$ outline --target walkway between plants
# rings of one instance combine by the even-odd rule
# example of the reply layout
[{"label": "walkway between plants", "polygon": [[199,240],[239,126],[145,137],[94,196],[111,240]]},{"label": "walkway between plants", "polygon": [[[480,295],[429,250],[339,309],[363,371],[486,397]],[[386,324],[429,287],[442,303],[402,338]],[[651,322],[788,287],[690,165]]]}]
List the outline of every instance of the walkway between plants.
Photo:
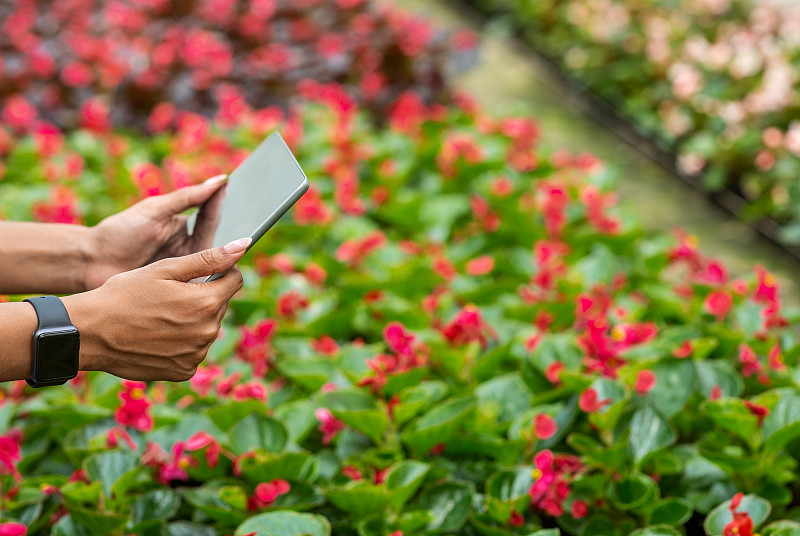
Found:
[{"label": "walkway between plants", "polygon": [[592,116],[588,105],[560,80],[538,56],[510,36],[509,26],[500,21],[494,21],[481,28],[482,18],[473,14],[461,2],[442,0],[402,0],[401,4],[406,8],[434,19],[439,27],[458,29],[465,28],[480,31],[480,59],[477,65],[458,76],[456,86],[469,91],[488,111],[531,115],[539,120],[545,145],[555,148],[566,147],[576,152],[590,151],[618,170],[620,203],[634,212],[645,227],[655,229],[670,229],[679,226],[699,238],[702,251],[725,262],[733,276],[750,275],[755,264],[760,263],[777,276],[781,284],[781,294],[788,306],[800,306],[800,281],[797,261],[729,214],[706,199],[703,194],[681,180]]}]

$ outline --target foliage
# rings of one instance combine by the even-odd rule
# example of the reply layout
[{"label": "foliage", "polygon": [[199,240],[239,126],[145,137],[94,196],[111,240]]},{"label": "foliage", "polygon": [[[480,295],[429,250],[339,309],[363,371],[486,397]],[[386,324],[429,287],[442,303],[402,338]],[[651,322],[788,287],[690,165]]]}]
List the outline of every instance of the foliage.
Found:
[{"label": "foliage", "polygon": [[[782,310],[776,279],[760,266],[751,277],[732,280],[721,262],[703,256],[692,236],[647,233],[614,205],[613,175],[593,156],[539,150],[537,124],[524,118],[489,118],[467,100],[450,107],[428,107],[410,93],[391,108],[387,129],[377,130],[340,87],[318,86],[313,101],[265,126],[257,112],[233,128],[201,122],[155,138],[77,130],[59,139],[55,149],[32,138],[12,139],[0,188],[0,204],[6,218],[94,222],[136,199],[229,169],[273,127],[286,134],[310,178],[313,188],[243,264],[246,287],[231,303],[221,337],[191,383],[125,382],[101,373],[82,374],[68,386],[33,392],[21,382],[0,390],[0,473],[3,521],[25,523],[29,534],[78,535],[94,534],[381,535],[457,533],[467,535],[668,535],[706,531],[716,535],[761,528],[762,534],[797,534],[800,512],[792,506],[798,471],[800,416],[797,338],[790,326],[798,314]],[[76,175],[46,172],[78,157],[83,165]]]},{"label": "foliage", "polygon": [[800,173],[800,101],[797,90],[797,74],[800,63],[800,45],[796,37],[800,8],[796,2],[735,0],[696,2],[613,0],[476,0],[472,2],[492,11],[499,8],[509,11],[527,39],[557,61],[560,66],[631,119],[638,129],[666,142],[678,152],[678,166],[689,175],[701,176],[703,185],[712,192],[729,186],[748,200],[740,215],[749,221],[767,215],[783,225],[781,238],[788,243],[800,242],[800,192],[796,178]]},{"label": "foliage", "polygon": [[308,79],[346,84],[352,94],[378,114],[402,92],[413,89],[428,103],[449,96],[445,73],[456,59],[462,63],[474,46],[474,36],[465,31],[449,37],[433,29],[429,22],[391,6],[368,0],[149,0],[145,1],[19,0],[0,4],[0,98],[4,127],[34,129],[36,118],[66,128],[81,126],[97,129],[111,123],[158,132],[170,120],[175,107],[232,122],[250,106],[289,105]]}]

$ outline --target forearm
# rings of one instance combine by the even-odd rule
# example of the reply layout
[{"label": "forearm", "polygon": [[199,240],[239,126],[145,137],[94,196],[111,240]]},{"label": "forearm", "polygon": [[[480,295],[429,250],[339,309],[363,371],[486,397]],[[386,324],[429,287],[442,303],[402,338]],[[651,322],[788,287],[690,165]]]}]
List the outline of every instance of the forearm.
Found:
[{"label": "forearm", "polygon": [[[33,335],[38,326],[38,317],[33,307],[24,301],[16,303],[0,303],[0,382],[27,379],[31,377],[31,367],[33,348]],[[66,297],[62,299],[72,322],[79,329],[80,339],[79,371],[102,370],[97,347],[100,321],[92,301],[93,297],[92,293],[84,293]]]},{"label": "forearm", "polygon": [[32,293],[43,294],[47,293],[60,294],[81,292],[85,290],[85,280],[86,268],[89,261],[88,242],[90,228],[77,225],[32,223],[26,222],[0,222],[0,294],[27,294]]}]

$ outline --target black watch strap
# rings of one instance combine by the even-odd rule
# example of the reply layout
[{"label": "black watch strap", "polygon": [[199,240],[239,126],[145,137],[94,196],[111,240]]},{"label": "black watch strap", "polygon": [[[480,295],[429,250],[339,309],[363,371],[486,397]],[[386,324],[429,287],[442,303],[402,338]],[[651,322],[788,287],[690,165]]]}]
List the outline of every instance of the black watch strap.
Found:
[{"label": "black watch strap", "polygon": [[[45,329],[71,327],[75,329],[70,319],[67,309],[59,298],[51,295],[24,299],[24,301],[30,303],[34,308],[38,317],[38,326],[37,331]],[[37,366],[37,361],[43,357],[35,354],[34,351],[31,378],[26,380],[29,385],[36,388],[49,386],[62,385],[69,379],[45,379],[37,378],[35,373],[33,373]],[[72,378],[77,372],[77,362],[76,367],[73,372]]]},{"label": "black watch strap", "polygon": [[30,303],[35,309],[38,316],[38,329],[42,329],[60,327],[71,323],[67,310],[59,298],[55,296],[49,295],[30,298],[23,300]]}]

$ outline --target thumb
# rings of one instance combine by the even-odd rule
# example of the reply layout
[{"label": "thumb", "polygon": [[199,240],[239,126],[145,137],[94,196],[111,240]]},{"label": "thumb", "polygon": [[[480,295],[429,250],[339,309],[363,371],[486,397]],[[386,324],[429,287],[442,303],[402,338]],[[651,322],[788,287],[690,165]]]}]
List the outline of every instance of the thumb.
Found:
[{"label": "thumb", "polygon": [[164,279],[169,279],[186,282],[196,278],[224,272],[231,268],[242,256],[252,241],[249,237],[233,241],[224,246],[205,250],[186,256],[161,260],[152,265]]}]

